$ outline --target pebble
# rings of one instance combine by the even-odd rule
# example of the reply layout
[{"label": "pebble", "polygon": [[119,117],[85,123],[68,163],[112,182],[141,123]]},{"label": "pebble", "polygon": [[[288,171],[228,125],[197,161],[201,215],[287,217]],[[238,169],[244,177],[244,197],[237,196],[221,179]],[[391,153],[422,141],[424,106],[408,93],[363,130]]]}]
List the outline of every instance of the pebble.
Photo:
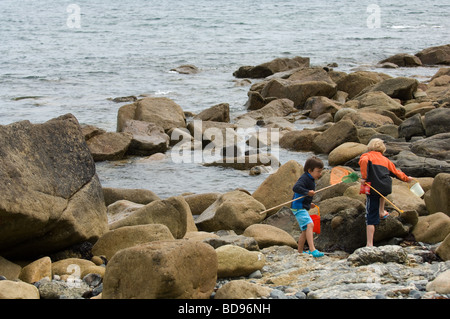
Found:
[{"label": "pebble", "polygon": [[[450,261],[437,260],[426,262],[418,262],[423,258],[411,258],[409,262],[407,260],[378,262],[362,265],[355,265],[348,258],[349,254],[330,254],[320,258],[315,258],[304,254],[300,254],[293,248],[286,246],[273,246],[260,250],[266,256],[266,264],[261,271],[261,278],[242,277],[239,279],[250,280],[255,283],[272,288],[269,299],[326,299],[330,298],[337,299],[419,299],[448,298],[449,296],[426,291],[426,284],[435,279],[438,274],[450,268]],[[415,257],[423,255],[423,247],[419,246],[404,249],[410,257]],[[394,247],[400,250],[404,248]]]}]

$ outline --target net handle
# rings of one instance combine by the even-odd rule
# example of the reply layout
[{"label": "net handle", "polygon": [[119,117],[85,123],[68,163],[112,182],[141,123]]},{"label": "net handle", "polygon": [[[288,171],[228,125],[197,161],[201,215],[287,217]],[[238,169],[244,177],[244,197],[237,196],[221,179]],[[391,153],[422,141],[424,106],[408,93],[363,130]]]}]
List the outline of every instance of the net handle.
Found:
[{"label": "net handle", "polygon": [[[309,195],[304,195],[306,196],[299,197],[289,201],[273,207],[269,209],[267,209],[259,213],[260,214],[262,214],[270,211],[277,208],[281,207],[285,205],[293,202],[300,199],[307,197]],[[330,188],[339,184],[343,183],[343,181],[342,181],[335,184],[330,185],[319,190],[318,190],[315,192],[316,194],[322,191]]]}]

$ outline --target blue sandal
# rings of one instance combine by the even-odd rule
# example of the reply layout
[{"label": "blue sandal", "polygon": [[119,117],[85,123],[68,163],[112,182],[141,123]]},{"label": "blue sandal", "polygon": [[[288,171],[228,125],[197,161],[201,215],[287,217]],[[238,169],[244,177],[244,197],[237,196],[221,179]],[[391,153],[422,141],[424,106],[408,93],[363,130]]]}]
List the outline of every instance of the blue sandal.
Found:
[{"label": "blue sandal", "polygon": [[320,257],[323,257],[324,255],[325,254],[321,252],[316,249],[317,250],[315,250],[309,253],[314,257],[316,258]]}]

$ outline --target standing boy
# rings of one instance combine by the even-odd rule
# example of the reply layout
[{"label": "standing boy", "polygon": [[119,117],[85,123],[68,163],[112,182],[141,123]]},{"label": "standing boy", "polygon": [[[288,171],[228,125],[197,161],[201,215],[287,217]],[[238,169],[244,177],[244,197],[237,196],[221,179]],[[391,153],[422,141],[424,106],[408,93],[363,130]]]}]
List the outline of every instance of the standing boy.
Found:
[{"label": "standing boy", "polygon": [[[385,197],[392,192],[392,181],[391,177],[396,177],[401,180],[407,182],[411,182],[412,178],[408,176],[396,168],[394,164],[387,158],[383,155],[386,150],[386,147],[382,139],[374,138],[368,144],[368,152],[361,155],[359,162],[362,179],[362,185],[366,182],[370,182],[372,187]],[[384,209],[385,203],[385,199],[376,192],[371,192],[366,197],[366,218],[367,246],[369,247],[373,246],[373,239],[375,231],[375,226],[379,224],[380,220],[388,217],[389,213]]]},{"label": "standing boy", "polygon": [[324,165],[322,160],[314,156],[307,159],[304,166],[304,174],[301,176],[293,187],[294,195],[293,199],[303,197],[291,203],[291,208],[300,226],[302,232],[298,241],[298,252],[303,252],[305,242],[307,241],[309,248],[309,253],[314,257],[322,257],[324,254],[315,248],[313,238],[313,230],[314,224],[308,212],[309,208],[310,209],[316,206],[312,203],[312,199],[315,193],[315,180],[320,178]]}]

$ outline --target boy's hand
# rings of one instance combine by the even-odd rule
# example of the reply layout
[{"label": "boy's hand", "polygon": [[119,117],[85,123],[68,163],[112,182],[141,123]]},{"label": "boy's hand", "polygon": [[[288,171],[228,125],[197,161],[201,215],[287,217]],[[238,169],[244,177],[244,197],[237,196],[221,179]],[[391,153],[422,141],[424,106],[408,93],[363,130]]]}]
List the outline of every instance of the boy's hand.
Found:
[{"label": "boy's hand", "polygon": [[316,207],[317,206],[313,203],[311,203],[311,209]]},{"label": "boy's hand", "polygon": [[308,193],[308,196],[312,196],[311,197],[315,195],[315,191],[314,190],[310,190]]}]

